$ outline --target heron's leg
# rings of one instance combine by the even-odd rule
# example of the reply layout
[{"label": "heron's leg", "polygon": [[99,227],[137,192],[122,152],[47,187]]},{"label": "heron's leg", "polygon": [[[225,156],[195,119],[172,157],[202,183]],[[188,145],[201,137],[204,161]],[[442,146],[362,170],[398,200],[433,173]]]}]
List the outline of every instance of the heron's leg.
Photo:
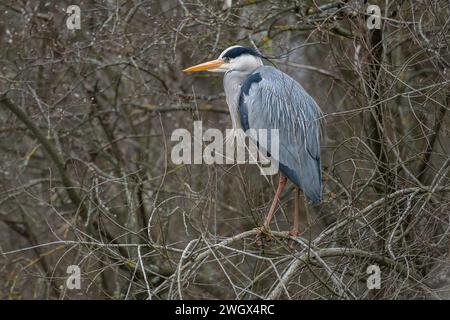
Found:
[{"label": "heron's leg", "polygon": [[293,213],[294,217],[294,221],[292,230],[290,232],[291,235],[296,236],[299,234],[299,228],[300,224],[299,217],[299,206],[300,198],[299,200],[300,192],[299,188],[295,187],[294,190],[294,211]]},{"label": "heron's leg", "polygon": [[270,209],[265,218],[264,223],[264,228],[269,230],[269,226],[272,219],[278,202],[281,194],[286,184],[287,180],[287,178],[282,175],[280,175],[278,186],[277,190],[271,205]]},{"label": "heron's leg", "polygon": [[[300,198],[299,200],[300,192],[299,188],[295,187],[294,190],[294,210],[293,214],[294,218],[293,227],[288,233],[289,236],[296,237],[299,235],[299,228],[300,224],[299,217],[299,206]],[[290,240],[289,239],[288,244],[291,249],[294,249],[295,244],[295,240]]]}]

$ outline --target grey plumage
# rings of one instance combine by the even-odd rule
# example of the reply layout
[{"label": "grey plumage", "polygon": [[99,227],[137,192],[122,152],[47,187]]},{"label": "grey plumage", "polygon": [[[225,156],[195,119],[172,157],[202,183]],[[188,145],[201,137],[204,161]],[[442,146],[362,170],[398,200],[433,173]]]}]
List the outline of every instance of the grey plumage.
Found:
[{"label": "grey plumage", "polygon": [[[321,176],[320,147],[320,122],[321,112],[315,101],[298,82],[279,70],[270,66],[260,66],[249,74],[240,74],[234,70],[226,74],[224,78],[224,85],[231,114],[234,118],[233,123],[236,127],[238,122],[244,129],[279,129],[279,159],[278,159],[280,171],[303,191],[314,204],[320,202],[322,185]],[[235,90],[238,85],[240,90]]]},{"label": "grey plumage", "polygon": [[[275,68],[263,65],[263,56],[253,49],[237,45],[224,50],[217,59],[196,65],[183,70],[187,72],[206,70],[213,72],[225,72],[224,79],[224,88],[227,102],[232,120],[233,128],[252,129],[248,134],[255,142],[261,152],[269,157],[273,164],[277,165],[282,174],[300,188],[313,203],[321,202],[321,192],[320,129],[321,111],[314,100],[297,81]],[[274,213],[279,196],[285,185],[285,179],[280,179],[274,199],[265,220],[265,227],[269,225]],[[272,152],[270,148],[272,141],[270,136],[272,129],[278,129],[279,140],[277,145],[279,152]],[[251,134],[264,128],[268,139],[267,143],[260,137]],[[298,232],[298,220],[294,220],[294,233]]]}]

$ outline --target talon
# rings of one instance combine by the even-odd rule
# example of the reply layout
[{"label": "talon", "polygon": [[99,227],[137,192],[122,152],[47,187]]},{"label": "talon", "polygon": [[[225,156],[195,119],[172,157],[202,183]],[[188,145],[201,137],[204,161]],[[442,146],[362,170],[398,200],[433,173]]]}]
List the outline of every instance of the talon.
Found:
[{"label": "talon", "polygon": [[[289,230],[291,231],[287,232],[287,236],[294,237],[298,237],[299,235],[299,231],[295,230]],[[290,249],[294,249],[296,243],[297,242],[291,239],[288,239],[288,245]]]},{"label": "talon", "polygon": [[255,243],[257,247],[261,247],[262,245],[262,238],[263,232],[260,227],[256,228],[257,232],[255,236]]},{"label": "talon", "polygon": [[256,228],[257,232],[255,236],[255,241],[257,246],[260,247],[263,245],[263,240],[271,241],[272,240],[271,233],[270,229],[269,229],[265,226],[260,227]]},{"label": "talon", "polygon": [[300,233],[298,232],[300,231],[294,230],[290,230],[288,233],[288,235],[294,237],[298,237]]}]

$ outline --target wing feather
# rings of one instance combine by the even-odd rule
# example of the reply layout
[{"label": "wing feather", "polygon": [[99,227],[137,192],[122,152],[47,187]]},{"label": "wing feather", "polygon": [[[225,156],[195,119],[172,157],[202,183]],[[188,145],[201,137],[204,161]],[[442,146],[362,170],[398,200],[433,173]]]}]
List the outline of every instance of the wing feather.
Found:
[{"label": "wing feather", "polygon": [[[299,83],[284,73],[275,68],[268,66],[262,66],[253,72],[242,85],[239,100],[239,116],[244,129],[279,129],[279,159],[278,159],[280,171],[303,191],[312,202],[317,203],[321,201],[321,190],[322,186],[321,177],[320,148],[320,123],[321,113],[319,107],[314,100]],[[270,146],[270,137],[267,145]]]}]

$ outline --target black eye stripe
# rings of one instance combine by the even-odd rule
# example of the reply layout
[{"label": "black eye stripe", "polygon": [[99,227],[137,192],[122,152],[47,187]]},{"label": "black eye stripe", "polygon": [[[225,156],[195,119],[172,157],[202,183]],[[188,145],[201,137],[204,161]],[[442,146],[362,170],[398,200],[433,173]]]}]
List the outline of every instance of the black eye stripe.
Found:
[{"label": "black eye stripe", "polygon": [[257,57],[261,57],[261,55],[253,49],[245,47],[238,47],[231,49],[224,54],[223,58],[226,59],[224,58],[232,59],[244,54],[249,54]]}]

